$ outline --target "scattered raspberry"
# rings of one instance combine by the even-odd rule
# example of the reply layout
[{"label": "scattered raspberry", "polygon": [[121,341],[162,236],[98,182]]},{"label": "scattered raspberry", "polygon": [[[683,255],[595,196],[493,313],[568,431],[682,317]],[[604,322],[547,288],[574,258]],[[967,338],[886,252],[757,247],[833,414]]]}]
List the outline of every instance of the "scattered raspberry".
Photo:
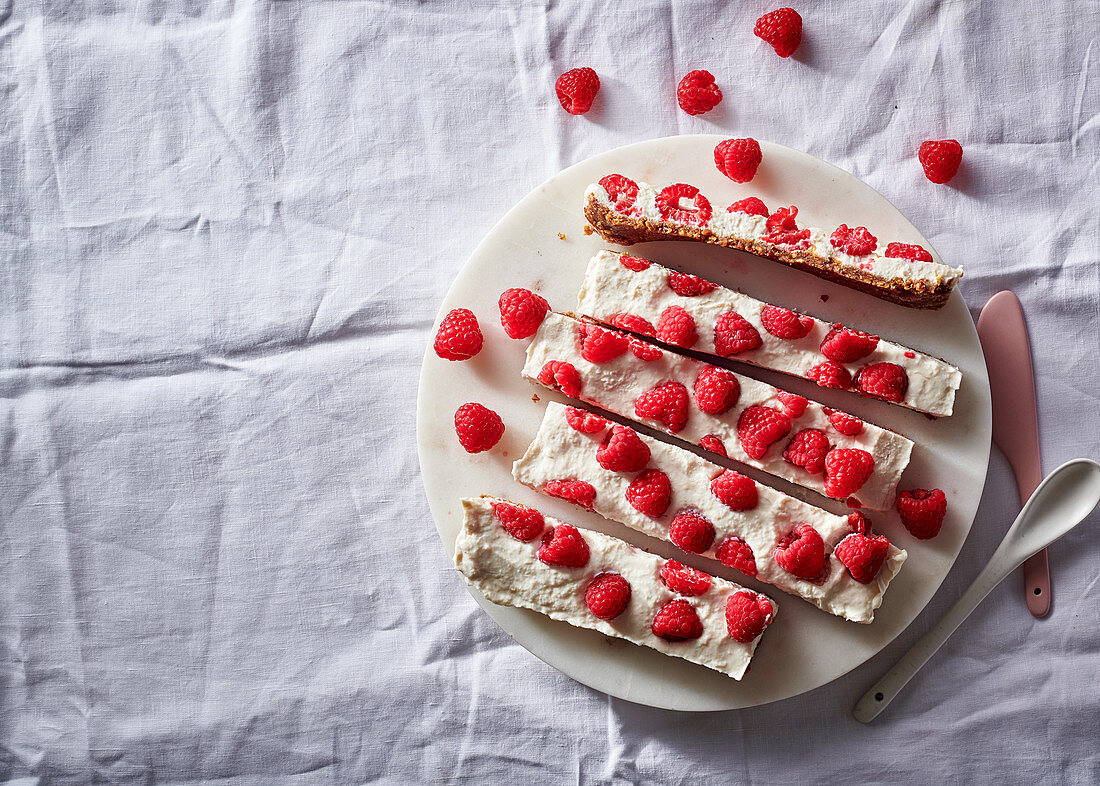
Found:
[{"label": "scattered raspberry", "polygon": [[460,444],[469,453],[479,453],[490,449],[498,443],[505,430],[505,425],[498,414],[478,403],[471,402],[460,406],[454,415],[454,425]]},{"label": "scattered raspberry", "polygon": [[584,481],[573,479],[569,480],[550,480],[544,486],[542,491],[548,495],[562,499],[587,509],[591,510],[596,496],[596,490],[592,485]]},{"label": "scattered raspberry", "polygon": [[627,313],[621,312],[611,316],[607,321],[611,326],[631,332],[647,336],[655,336],[656,332],[652,324],[642,317]]},{"label": "scattered raspberry", "polygon": [[717,435],[711,434],[707,434],[702,437],[699,444],[705,449],[711,452],[724,457],[728,457],[728,454],[721,439]]},{"label": "scattered raspberry", "polygon": [[916,354],[912,351],[908,351],[908,350],[903,353],[906,358],[911,359],[916,359]]},{"label": "scattered raspberry", "polygon": [[785,414],[773,408],[761,406],[750,406],[741,413],[737,426],[738,438],[746,454],[753,459],[761,459],[766,453],[770,445],[785,436],[791,430],[791,421]]},{"label": "scattered raspberry", "polygon": [[714,366],[706,365],[696,378],[693,387],[694,398],[697,406],[702,412],[713,415],[723,414],[736,404],[740,395],[740,385],[733,372]]},{"label": "scattered raspberry", "polygon": [[[700,193],[698,188],[687,184],[677,183],[667,187],[658,194],[655,201],[660,214],[664,219],[681,223],[703,227],[708,223],[712,215],[712,208],[708,200]],[[681,200],[688,200],[691,206],[683,208]]]},{"label": "scattered raspberry", "polygon": [[555,90],[562,107],[569,113],[575,115],[581,115],[589,111],[600,87],[600,81],[595,71],[587,67],[582,67],[569,70],[560,75],[556,81]]},{"label": "scattered raspberry", "polygon": [[751,181],[755,175],[762,160],[762,155],[760,145],[755,139],[749,138],[741,139],[728,139],[721,142],[714,148],[714,158],[717,169],[723,174],[735,182],[744,183]]},{"label": "scattered raspberry", "polygon": [[831,235],[830,242],[833,247],[852,256],[866,256],[877,249],[877,239],[864,227],[849,228],[846,224],[841,224]]},{"label": "scattered raspberry", "polygon": [[857,435],[863,431],[864,425],[863,421],[846,413],[832,410],[827,410],[827,416],[831,424],[836,431],[846,436],[853,436]]},{"label": "scattered raspberry", "polygon": [[690,115],[696,115],[706,113],[716,107],[722,101],[722,93],[716,84],[714,76],[707,70],[697,70],[687,73],[680,82],[677,89],[677,99],[681,109]]},{"label": "scattered raspberry", "polygon": [[513,537],[521,541],[529,541],[541,534],[545,527],[545,520],[539,511],[522,506],[504,502],[492,502],[491,507],[500,521],[503,528]]},{"label": "scattered raspberry", "polygon": [[587,434],[594,434],[603,430],[609,425],[607,420],[595,414],[573,407],[566,407],[565,418],[570,427],[579,432]]},{"label": "scattered raspberry", "polygon": [[847,522],[849,528],[852,532],[865,535],[871,535],[870,522],[862,512],[858,511],[854,511],[848,515]]},{"label": "scattered raspberry", "polygon": [[875,335],[847,328],[839,324],[834,324],[820,346],[821,353],[829,359],[841,363],[850,363],[870,355],[876,348],[880,338]]},{"label": "scattered raspberry", "polygon": [[667,280],[669,287],[679,295],[689,297],[707,294],[716,289],[717,285],[698,277],[677,271],[670,271]]},{"label": "scattered raspberry", "polygon": [[825,458],[825,478],[824,489],[827,496],[836,499],[845,499],[859,490],[870,477],[874,469],[875,463],[871,454],[861,449],[847,448],[837,448],[830,451]]},{"label": "scattered raspberry", "polygon": [[610,174],[601,179],[599,183],[607,192],[615,210],[621,212],[628,212],[633,208],[639,192],[639,188],[636,182],[619,174]]},{"label": "scattered raspberry", "polygon": [[930,262],[934,262],[930,253],[920,245],[896,242],[888,243],[884,256],[892,258],[901,258],[915,261]]},{"label": "scattered raspberry", "polygon": [[783,391],[777,391],[777,397],[781,403],[786,414],[792,418],[797,418],[803,415],[809,403],[806,398],[798,395]]},{"label": "scattered raspberry", "polygon": [[716,550],[715,556],[724,565],[738,570],[748,576],[756,576],[758,572],[754,555],[750,546],[740,536],[729,536],[723,540]]},{"label": "scattered raspberry", "polygon": [[758,493],[755,481],[731,469],[726,469],[711,480],[710,487],[713,495],[721,502],[733,511],[743,511],[750,510],[756,507],[758,503]]},{"label": "scattered raspberry", "polygon": [[690,640],[698,638],[702,635],[703,629],[702,624],[696,612],[689,602],[681,599],[675,599],[662,606],[655,616],[651,627],[654,635],[671,642],[677,642]]},{"label": "scattered raspberry", "polygon": [[540,296],[528,290],[520,288],[513,288],[505,291],[499,298],[500,321],[507,335],[515,340],[532,336],[541,324],[549,308],[547,301]]},{"label": "scattered raspberry", "polygon": [[715,537],[715,529],[712,523],[699,513],[691,510],[685,510],[676,514],[670,525],[669,532],[669,539],[680,548],[691,553],[702,553],[711,547]]},{"label": "scattered raspberry", "polygon": [[812,581],[818,578],[825,571],[826,559],[824,543],[820,535],[811,525],[803,523],[798,525],[780,540],[774,551],[774,558],[781,567],[796,577]]},{"label": "scattered raspberry", "polygon": [[661,580],[673,592],[689,596],[698,596],[703,594],[710,588],[712,581],[711,576],[675,560],[669,560],[662,567],[660,571]]},{"label": "scattered raspberry", "polygon": [[809,229],[799,230],[795,221],[798,211],[797,207],[779,208],[769,217],[766,223],[766,232],[762,239],[766,242],[776,245],[785,245],[796,249],[807,247],[811,233]]},{"label": "scattered raspberry", "polygon": [[548,565],[560,567],[579,568],[583,567],[588,563],[590,555],[590,549],[583,537],[574,526],[567,524],[560,524],[546,531],[537,552],[538,559]]},{"label": "scattered raspberry", "polygon": [[812,367],[806,373],[807,378],[816,381],[819,387],[844,390],[850,389],[852,385],[852,376],[846,368],[838,363],[830,360]]},{"label": "scattered raspberry", "polygon": [[719,356],[727,357],[759,348],[763,343],[757,330],[744,317],[733,311],[726,311],[719,316],[714,326],[714,341],[715,351]]},{"label": "scattered raspberry", "polygon": [[628,581],[618,573],[610,572],[604,572],[596,575],[589,584],[585,592],[585,604],[598,619],[609,620],[618,616],[627,608],[631,595],[631,587]]},{"label": "scattered raspberry", "polygon": [[599,364],[611,361],[625,353],[629,345],[628,337],[620,333],[586,323],[581,323],[577,326],[581,357],[591,363]]},{"label": "scattered raspberry", "polygon": [[800,339],[808,335],[814,326],[814,320],[810,317],[800,315],[792,310],[768,304],[761,310],[761,322],[768,333],[781,339],[792,340]]},{"label": "scattered raspberry", "polygon": [[688,395],[685,386],[677,382],[669,381],[658,385],[640,395],[635,401],[634,409],[637,417],[658,420],[672,433],[677,433],[683,428],[687,420]]},{"label": "scattered raspberry", "polygon": [[698,341],[698,336],[694,319],[686,310],[679,306],[672,305],[663,310],[659,318],[656,331],[656,336],[661,342],[685,348],[690,348]]},{"label": "scattered raspberry", "polygon": [[633,430],[615,423],[596,451],[597,462],[605,469],[616,472],[635,472],[644,468],[650,460],[650,449]]},{"label": "scattered raspberry", "polygon": [[824,471],[825,457],[831,448],[828,438],[823,431],[816,429],[804,429],[796,434],[783,453],[783,458],[789,463],[795,466],[801,467],[811,474],[819,474]]},{"label": "scattered raspberry", "polygon": [[639,339],[632,338],[630,341],[630,347],[632,354],[643,361],[650,362],[658,360],[663,356],[662,350],[655,346]]},{"label": "scattered raspberry", "polygon": [[907,373],[901,366],[886,362],[877,362],[864,367],[858,374],[855,383],[858,390],[870,396],[893,402],[900,402],[904,400],[908,385]]},{"label": "scattered raspberry", "polygon": [[537,378],[539,382],[551,388],[558,390],[567,396],[575,398],[579,395],[582,383],[580,375],[572,364],[562,361],[548,361],[540,371]]},{"label": "scattered raspberry", "polygon": [[800,44],[802,35],[802,18],[793,8],[783,7],[762,16],[756,22],[754,28],[754,34],[772,46],[779,56],[785,58],[793,54]]},{"label": "scattered raspberry", "polygon": [[870,536],[863,534],[850,534],[838,543],[834,550],[834,554],[856,581],[862,584],[869,584],[875,579],[888,554],[890,542],[885,536]]},{"label": "scattered raspberry", "polygon": [[465,360],[473,357],[479,353],[483,345],[483,336],[475,315],[469,309],[459,308],[449,312],[442,320],[434,342],[434,351],[441,358],[453,361]]},{"label": "scattered raspberry", "polygon": [[902,491],[897,497],[896,508],[904,525],[913,536],[919,539],[929,539],[937,535],[941,528],[947,509],[947,501],[944,492],[939,489],[914,489],[910,491]]},{"label": "scattered raspberry", "polygon": [[774,616],[774,609],[769,599],[762,595],[748,590],[740,590],[727,597],[725,616],[728,634],[735,640],[742,643],[750,643],[762,634]]},{"label": "scattered raspberry", "polygon": [[634,272],[640,272],[650,267],[652,263],[645,259],[622,254],[619,259],[621,265]]},{"label": "scattered raspberry", "polygon": [[660,518],[665,512],[670,502],[671,494],[671,484],[666,474],[659,469],[649,469],[632,480],[625,494],[625,498],[632,507],[645,515],[655,518]]},{"label": "scattered raspberry", "polygon": [[963,151],[960,144],[955,140],[945,140],[933,141],[923,141],[919,148],[918,157],[928,180],[934,183],[941,184],[946,183],[954,177],[960,165]]},{"label": "scattered raspberry", "polygon": [[731,213],[738,212],[750,215],[756,215],[764,217],[768,216],[769,212],[765,204],[758,197],[750,197],[734,203],[727,208],[727,212]]}]

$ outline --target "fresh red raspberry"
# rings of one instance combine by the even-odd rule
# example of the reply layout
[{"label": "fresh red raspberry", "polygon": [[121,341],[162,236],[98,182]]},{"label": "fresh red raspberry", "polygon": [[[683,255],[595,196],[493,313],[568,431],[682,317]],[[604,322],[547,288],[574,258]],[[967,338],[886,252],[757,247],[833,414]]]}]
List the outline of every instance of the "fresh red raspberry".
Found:
[{"label": "fresh red raspberry", "polygon": [[721,314],[716,321],[714,329],[714,341],[715,351],[719,356],[728,357],[759,348],[763,343],[757,330],[744,317],[733,311],[726,311]]},{"label": "fresh red raspberry", "polygon": [[737,427],[738,438],[746,454],[753,459],[761,459],[766,453],[770,445],[785,436],[791,430],[791,422],[787,415],[773,408],[761,406],[749,406],[739,416]]},{"label": "fresh red raspberry", "polygon": [[478,403],[470,402],[459,407],[454,416],[454,425],[460,444],[469,453],[479,453],[490,449],[498,443],[505,430],[505,425],[498,414]]},{"label": "fresh red raspberry", "polygon": [[865,535],[871,535],[870,522],[862,512],[858,511],[854,511],[848,515],[847,522],[849,528],[852,532]]},{"label": "fresh red raspberry", "polygon": [[891,258],[899,258],[932,263],[933,259],[930,253],[920,245],[896,242],[892,242],[887,245],[884,256]]},{"label": "fresh red raspberry", "polygon": [[629,340],[626,335],[590,324],[581,323],[577,326],[581,357],[591,363],[598,364],[609,362],[625,353],[629,346]]},{"label": "fresh red raspberry", "polygon": [[547,495],[562,499],[587,509],[591,510],[596,496],[596,490],[592,485],[584,481],[572,479],[547,481],[542,490]]},{"label": "fresh red raspberry", "polygon": [[868,356],[876,349],[879,342],[879,336],[847,328],[839,324],[834,324],[820,345],[820,349],[823,355],[829,359],[841,363],[850,363]]},{"label": "fresh red raspberry", "polygon": [[754,28],[754,34],[772,46],[779,56],[785,58],[793,54],[800,44],[802,35],[802,18],[793,8],[783,7],[762,16],[756,22]]},{"label": "fresh red raspberry", "polygon": [[825,478],[824,489],[827,496],[836,499],[845,499],[859,490],[870,477],[874,469],[875,463],[871,454],[861,449],[849,448],[834,448],[825,456]]},{"label": "fresh red raspberry", "polygon": [[661,349],[643,340],[632,338],[630,341],[630,347],[632,354],[643,361],[650,362],[658,360],[664,355]]},{"label": "fresh red raspberry", "polygon": [[728,634],[735,640],[741,643],[750,643],[762,634],[774,616],[774,608],[770,600],[763,595],[747,590],[740,590],[727,597],[725,615]]},{"label": "fresh red raspberry", "polygon": [[609,425],[607,420],[595,414],[573,407],[566,407],[565,418],[570,427],[579,432],[587,434],[595,434],[605,429]]},{"label": "fresh red raspberry", "polygon": [[656,338],[665,343],[686,348],[692,347],[698,340],[694,318],[682,307],[674,305],[666,308],[660,315],[656,330]]},{"label": "fresh red raspberry", "polygon": [[611,174],[602,178],[599,183],[607,192],[614,209],[619,212],[631,212],[635,210],[634,206],[639,192],[639,188],[636,182],[619,174]]},{"label": "fresh red raspberry", "polygon": [[701,411],[713,415],[721,415],[737,404],[740,394],[740,385],[733,372],[715,366],[705,365],[694,382],[693,391],[696,404]]},{"label": "fresh red raspberry", "polygon": [[[663,219],[691,225],[705,227],[712,217],[712,207],[708,200],[700,193],[698,188],[688,184],[678,183],[667,187],[658,194],[655,201],[660,214]],[[689,207],[683,207],[682,200],[689,200]]]},{"label": "fresh red raspberry", "polygon": [[611,316],[607,321],[611,325],[617,328],[638,334],[652,337],[656,335],[656,331],[652,324],[643,318],[629,313],[621,312]]},{"label": "fresh red raspberry", "polygon": [[710,488],[715,498],[734,511],[744,511],[754,509],[758,503],[758,493],[755,481],[731,469],[726,469],[711,480]]},{"label": "fresh red raspberry", "polygon": [[774,551],[774,558],[782,568],[796,577],[811,581],[817,579],[824,571],[826,564],[826,557],[824,543],[820,534],[809,524],[803,523],[798,525],[780,540]]},{"label": "fresh red raspberry", "polygon": [[620,615],[626,608],[631,597],[631,587],[628,581],[618,573],[610,572],[604,572],[596,575],[589,584],[585,592],[585,603],[589,610],[599,619],[610,620]]},{"label": "fresh red raspberry", "polygon": [[810,402],[804,397],[784,391],[777,391],[777,398],[781,403],[786,414],[792,418],[797,418],[803,415]]},{"label": "fresh red raspberry", "polygon": [[747,576],[756,576],[758,572],[754,555],[750,546],[740,536],[729,536],[723,540],[716,550],[715,556],[724,565],[738,570]]},{"label": "fresh red raspberry", "polygon": [[721,439],[717,435],[711,434],[707,434],[702,437],[699,442],[700,446],[709,451],[723,457],[728,457],[728,454]]},{"label": "fresh red raspberry", "polygon": [[470,359],[479,353],[483,345],[483,336],[475,315],[469,309],[459,308],[449,312],[442,320],[434,342],[434,350],[440,358],[455,361]]},{"label": "fresh red raspberry", "polygon": [[587,67],[582,67],[569,70],[560,75],[556,81],[555,90],[562,107],[569,113],[575,115],[581,115],[589,111],[600,87],[600,81],[595,71]]},{"label": "fresh red raspberry", "polygon": [[852,256],[865,256],[875,251],[877,247],[877,239],[864,227],[849,228],[846,224],[841,224],[831,235],[830,242],[833,247]]},{"label": "fresh red raspberry", "polygon": [[760,145],[755,139],[749,138],[741,139],[728,139],[721,142],[714,148],[714,158],[717,169],[723,174],[735,182],[744,183],[751,181],[755,175],[762,160],[762,155]]},{"label": "fresh red raspberry", "polygon": [[491,507],[500,521],[503,528],[513,537],[521,541],[530,541],[542,533],[545,528],[545,522],[541,513],[534,509],[506,502],[491,502]]},{"label": "fresh red raspberry", "polygon": [[715,77],[707,70],[695,70],[684,76],[677,87],[677,99],[681,109],[690,115],[696,115],[705,113],[715,108],[722,101],[722,92],[715,82]]},{"label": "fresh red raspberry", "polygon": [[636,417],[656,420],[660,422],[672,433],[678,433],[686,425],[687,417],[688,394],[685,386],[677,382],[669,381],[658,385],[641,395],[635,400],[634,409]]},{"label": "fresh red raspberry", "polygon": [[699,638],[703,632],[703,627],[698,615],[690,603],[682,599],[675,599],[662,606],[655,616],[651,626],[652,632],[658,637],[670,642],[680,642]]},{"label": "fresh red raspberry", "polygon": [[904,525],[913,536],[919,539],[929,539],[937,535],[941,528],[947,509],[947,501],[944,492],[939,489],[914,489],[910,491],[902,491],[897,497],[896,508]]},{"label": "fresh red raspberry", "polygon": [[640,272],[650,267],[652,263],[645,259],[622,254],[619,259],[621,265],[634,272]]},{"label": "fresh red raspberry", "polygon": [[582,384],[580,375],[572,364],[562,361],[548,361],[540,371],[537,377],[538,381],[548,387],[558,390],[567,396],[574,398],[578,397]]},{"label": "fresh red raspberry", "polygon": [[683,510],[676,514],[670,525],[669,532],[669,539],[680,548],[691,553],[702,553],[711,547],[715,537],[715,529],[712,523],[701,514],[693,510]]},{"label": "fresh red raspberry", "polygon": [[657,469],[649,469],[642,473],[632,480],[625,493],[625,498],[632,507],[645,515],[655,518],[660,518],[666,511],[671,499],[671,485],[669,479],[665,473]]},{"label": "fresh red raspberry", "polygon": [[660,577],[663,583],[672,591],[686,596],[698,596],[703,594],[711,587],[712,577],[705,573],[675,560],[669,560],[662,567],[660,571]]},{"label": "fresh red raspberry", "polygon": [[918,157],[928,180],[934,183],[941,184],[946,183],[954,177],[960,165],[963,151],[959,142],[954,140],[923,141],[919,148]]},{"label": "fresh red raspberry", "polygon": [[864,424],[862,420],[843,412],[832,410],[825,410],[830,423],[837,432],[846,436],[855,436],[862,432],[864,428]]},{"label": "fresh red raspberry", "polygon": [[738,212],[750,215],[756,215],[764,217],[768,216],[769,212],[765,204],[758,197],[750,197],[731,204],[726,211],[730,213]]},{"label": "fresh red raspberry", "polygon": [[761,321],[763,326],[768,333],[781,339],[792,340],[800,339],[808,335],[814,326],[814,320],[810,317],[800,315],[792,310],[768,304],[761,310]]},{"label": "fresh red raspberry", "polygon": [[794,436],[783,453],[783,458],[789,463],[795,466],[801,467],[811,474],[819,474],[824,471],[825,456],[831,448],[828,438],[823,431],[816,429],[803,429]]},{"label": "fresh red raspberry", "polygon": [[567,524],[560,524],[546,531],[542,538],[537,554],[538,559],[548,565],[559,567],[580,568],[586,566],[590,557],[590,549],[583,537],[574,526]]},{"label": "fresh red raspberry", "polygon": [[766,242],[776,245],[785,245],[797,249],[807,247],[811,233],[809,229],[799,230],[795,221],[798,211],[797,207],[779,208],[769,217],[766,223],[766,232],[762,239]]},{"label": "fresh red raspberry", "polygon": [[695,276],[676,271],[670,271],[668,275],[668,286],[679,295],[688,297],[708,294],[718,287],[715,284]]},{"label": "fresh red raspberry", "polygon": [[605,469],[616,472],[635,472],[644,468],[650,460],[650,449],[633,430],[615,423],[596,451],[597,462]]},{"label": "fresh red raspberry", "polygon": [[870,396],[893,402],[900,402],[904,400],[908,385],[908,379],[906,371],[899,365],[886,362],[878,362],[867,365],[859,371],[855,381],[857,389]]},{"label": "fresh red raspberry", "polygon": [[842,539],[834,549],[834,554],[856,581],[862,584],[869,584],[875,579],[889,552],[889,540],[884,536],[870,536],[863,534],[851,534]]},{"label": "fresh red raspberry", "polygon": [[818,385],[824,388],[846,390],[852,387],[852,377],[849,371],[843,366],[833,361],[827,361],[810,368],[806,373],[807,378],[816,381]]},{"label": "fresh red raspberry", "polygon": [[499,298],[500,321],[507,335],[515,340],[532,336],[541,324],[549,308],[548,302],[540,296],[528,290],[520,288],[513,288],[505,291]]}]

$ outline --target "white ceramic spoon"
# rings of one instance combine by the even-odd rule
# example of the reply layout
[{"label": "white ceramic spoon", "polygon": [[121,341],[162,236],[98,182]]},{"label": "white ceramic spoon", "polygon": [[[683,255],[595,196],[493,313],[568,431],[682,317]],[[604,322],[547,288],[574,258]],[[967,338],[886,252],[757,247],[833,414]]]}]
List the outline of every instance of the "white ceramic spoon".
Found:
[{"label": "white ceramic spoon", "polygon": [[1076,459],[1063,464],[1048,475],[1037,488],[1019,514],[985,568],[952,608],[857,702],[852,713],[857,720],[866,723],[876,718],[990,591],[1029,557],[1052,543],[1073,529],[1100,503],[1100,465],[1088,459]]}]

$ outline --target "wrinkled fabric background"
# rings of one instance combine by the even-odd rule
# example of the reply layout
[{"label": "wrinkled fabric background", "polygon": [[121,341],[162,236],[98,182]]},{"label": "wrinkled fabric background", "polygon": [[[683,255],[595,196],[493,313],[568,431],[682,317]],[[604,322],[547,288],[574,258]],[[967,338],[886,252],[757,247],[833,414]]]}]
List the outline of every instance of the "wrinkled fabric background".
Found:
[{"label": "wrinkled fabric background", "polygon": [[[761,137],[803,149],[855,173],[900,206],[948,261],[966,265],[965,295],[974,313],[995,290],[1013,288],[1027,308],[1035,350],[1045,468],[1079,455],[1100,458],[1099,400],[1100,8],[1096,3],[911,2],[802,4],[807,34],[796,57],[782,61],[750,34],[764,2],[487,3],[9,0],[0,3],[0,747],[0,781],[18,784],[473,782],[595,783],[1100,782],[1100,589],[1096,516],[1052,549],[1056,600],[1051,618],[1035,622],[1025,610],[1018,576],[999,587],[879,721],[865,728],[848,715],[853,702],[957,597],[989,556],[1018,508],[1008,466],[995,451],[981,511],[955,569],[925,613],[886,651],[852,674],[805,696],[746,711],[688,716],[615,701],[573,682],[520,649],[479,610],[448,563],[427,511],[414,445],[417,374],[441,296],[481,236],[522,195],[565,166],[625,142],[678,133],[713,132]],[[552,95],[555,75],[581,63],[599,71],[604,89],[590,115],[567,117]],[[714,113],[686,116],[671,98],[680,75],[699,66],[715,72],[727,98]],[[965,168],[948,188],[926,183],[914,158],[922,138],[960,139]]]}]

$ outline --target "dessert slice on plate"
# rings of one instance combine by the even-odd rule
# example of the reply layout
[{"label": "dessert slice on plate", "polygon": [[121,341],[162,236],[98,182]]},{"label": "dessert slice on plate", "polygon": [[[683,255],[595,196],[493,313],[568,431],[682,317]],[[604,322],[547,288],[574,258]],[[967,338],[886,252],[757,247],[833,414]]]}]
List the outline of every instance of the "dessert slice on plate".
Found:
[{"label": "dessert slice on plate", "polygon": [[777,612],[777,605],[763,594],[637,549],[620,539],[557,521],[534,510],[497,497],[463,498],[464,524],[456,540],[455,564],[466,580],[493,603],[529,609],[581,628],[588,628],[711,668],[739,680],[744,676],[762,633]]},{"label": "dessert slice on plate", "polygon": [[936,416],[950,415],[962,375],[959,369],[939,359],[867,333],[768,304],[694,276],[669,269],[643,259],[605,250],[591,258],[578,299],[578,312],[593,319],[675,344],[677,335],[657,328],[675,315],[693,327],[682,347],[817,381],[823,387],[844,389]]}]

